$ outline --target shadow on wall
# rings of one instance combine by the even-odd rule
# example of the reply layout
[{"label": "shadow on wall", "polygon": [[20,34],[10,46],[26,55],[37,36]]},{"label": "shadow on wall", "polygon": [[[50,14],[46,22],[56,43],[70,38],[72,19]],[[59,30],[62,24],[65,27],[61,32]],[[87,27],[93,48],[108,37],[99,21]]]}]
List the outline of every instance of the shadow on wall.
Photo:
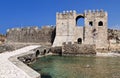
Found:
[{"label": "shadow on wall", "polygon": [[41,77],[42,78],[52,78],[50,75],[46,74],[42,74]]},{"label": "shadow on wall", "polygon": [[52,32],[51,39],[51,43],[53,44],[56,34],[56,26]]},{"label": "shadow on wall", "polygon": [[35,57],[36,56],[37,58],[40,53],[39,49],[38,51],[37,49]]}]

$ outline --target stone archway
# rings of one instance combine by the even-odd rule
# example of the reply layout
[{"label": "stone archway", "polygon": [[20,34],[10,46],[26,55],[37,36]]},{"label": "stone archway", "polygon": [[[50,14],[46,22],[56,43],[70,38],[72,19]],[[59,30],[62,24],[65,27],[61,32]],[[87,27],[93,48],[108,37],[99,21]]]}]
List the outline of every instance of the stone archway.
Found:
[{"label": "stone archway", "polygon": [[39,49],[38,51],[37,49],[35,56],[36,56],[37,58],[40,53]]},{"label": "stone archway", "polygon": [[84,18],[83,14],[80,14],[76,16],[76,26],[84,26]]},{"label": "stone archway", "polygon": [[84,18],[83,14],[80,14],[76,16],[76,26],[84,26]]},{"label": "stone archway", "polygon": [[82,38],[78,38],[77,41],[78,44],[82,44]]}]

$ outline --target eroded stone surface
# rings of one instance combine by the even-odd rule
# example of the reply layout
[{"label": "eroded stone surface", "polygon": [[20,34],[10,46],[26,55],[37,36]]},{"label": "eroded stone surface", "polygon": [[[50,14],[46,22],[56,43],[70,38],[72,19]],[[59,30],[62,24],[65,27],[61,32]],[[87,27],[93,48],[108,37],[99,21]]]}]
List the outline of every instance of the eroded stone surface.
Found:
[{"label": "eroded stone surface", "polygon": [[89,55],[92,54],[90,55],[94,54],[92,55],[96,54],[96,49],[95,45],[91,45],[81,44],[73,44],[67,43],[69,44],[63,44],[62,49],[62,55]]},{"label": "eroded stone surface", "polygon": [[41,28],[41,29],[37,27],[31,27],[21,28],[17,28],[9,29],[9,31],[7,33],[7,42],[18,42],[33,43],[45,43],[43,44],[47,43],[45,44],[51,44],[53,42],[54,34],[54,29],[56,28],[53,27],[45,26]]}]

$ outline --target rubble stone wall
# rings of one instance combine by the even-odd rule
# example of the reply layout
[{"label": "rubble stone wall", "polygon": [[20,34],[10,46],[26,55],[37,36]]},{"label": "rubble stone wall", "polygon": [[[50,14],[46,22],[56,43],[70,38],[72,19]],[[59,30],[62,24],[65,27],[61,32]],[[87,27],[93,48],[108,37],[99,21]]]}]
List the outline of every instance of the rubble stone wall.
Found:
[{"label": "rubble stone wall", "polygon": [[71,44],[71,42],[67,43],[69,44],[63,43],[62,50],[62,55],[83,55],[86,54],[84,55],[89,54],[96,54],[96,50],[95,45],[79,44]]},{"label": "rubble stone wall", "polygon": [[55,33],[54,32],[55,28],[53,27],[44,26],[44,28],[43,26],[40,30],[38,27],[33,27],[19,28],[15,28],[7,30],[7,42],[23,42],[30,43],[28,42],[33,43],[50,43],[51,44],[53,42]]},{"label": "rubble stone wall", "polygon": [[[115,41],[116,43],[120,43],[120,30],[110,29],[108,29],[108,40]],[[111,43],[112,43],[112,42],[111,41]]]}]

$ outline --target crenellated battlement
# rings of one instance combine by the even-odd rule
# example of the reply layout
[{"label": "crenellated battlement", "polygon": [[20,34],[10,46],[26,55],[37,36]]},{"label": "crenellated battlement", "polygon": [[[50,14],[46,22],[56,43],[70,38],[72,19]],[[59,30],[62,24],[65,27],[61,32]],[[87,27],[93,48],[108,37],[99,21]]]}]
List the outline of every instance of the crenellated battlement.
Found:
[{"label": "crenellated battlement", "polygon": [[98,10],[99,9],[95,10],[85,10],[84,12],[85,14],[90,13],[104,13],[106,12],[102,9]]},{"label": "crenellated battlement", "polygon": [[[80,13],[76,14],[78,13],[74,10],[71,10],[69,11],[57,12],[56,14],[56,18],[59,19],[72,19],[76,17],[78,15],[82,15],[82,14],[78,14]],[[85,14],[85,16],[89,15],[90,16],[95,16],[93,15],[98,16],[107,16],[107,12],[102,9],[98,10],[99,9],[95,10],[85,10],[83,14],[84,16]]]},{"label": "crenellated battlement", "polygon": [[108,16],[106,11],[102,10],[104,9],[97,10],[99,9],[95,10],[85,10],[84,13],[86,17],[87,15],[89,16],[93,15],[91,16]]},{"label": "crenellated battlement", "polygon": [[[108,13],[102,9],[98,10],[99,9],[95,10],[85,10],[84,12],[85,14],[92,13]],[[60,12],[61,13],[57,12],[56,15],[58,16],[63,15],[74,14],[78,13],[74,10],[69,10],[71,11],[63,11],[62,13]]]},{"label": "crenellated battlement", "polygon": [[55,14],[59,15],[70,14],[72,13],[73,14],[77,12],[75,10],[71,10],[69,11],[64,11],[61,13],[58,12]]},{"label": "crenellated battlement", "polygon": [[49,25],[51,26],[43,26],[40,28],[36,26],[30,27],[31,26],[20,28],[15,28],[7,29],[7,33],[15,31],[16,31],[20,32],[19,31],[23,32],[21,31],[31,30],[35,30],[39,31],[43,29],[49,29],[54,28],[52,26],[54,25]]},{"label": "crenellated battlement", "polygon": [[72,18],[76,15],[76,11],[75,10],[72,10],[68,11],[64,11],[61,13],[57,12],[56,15],[57,18],[60,19],[65,19]]},{"label": "crenellated battlement", "polygon": [[53,43],[54,33],[55,28],[49,26],[45,26],[40,28],[36,26],[32,27],[28,27],[20,28],[12,28],[7,30],[7,41],[10,42],[28,42],[33,43],[31,42],[37,43],[41,43],[45,42],[46,43],[51,44],[52,41]]}]

